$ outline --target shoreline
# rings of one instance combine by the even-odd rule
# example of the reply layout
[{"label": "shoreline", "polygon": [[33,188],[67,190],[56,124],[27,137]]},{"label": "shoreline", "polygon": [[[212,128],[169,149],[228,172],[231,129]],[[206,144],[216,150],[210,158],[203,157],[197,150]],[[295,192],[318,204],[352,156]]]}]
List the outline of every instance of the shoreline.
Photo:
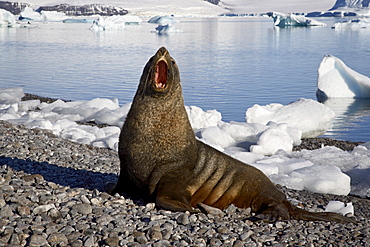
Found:
[{"label": "shoreline", "polygon": [[[293,151],[299,151],[303,149],[312,150],[320,148],[324,145],[325,146],[334,146],[345,151],[352,151],[354,147],[355,147],[365,142],[356,142],[337,140],[324,137],[318,137],[314,138],[306,138],[302,139],[302,143],[298,146],[293,147]],[[27,93],[25,93],[25,96],[21,99],[22,101],[33,100],[40,100],[40,102],[51,103],[52,103],[57,100],[57,99],[46,97],[36,95]],[[97,124],[93,122],[85,123],[78,122],[78,124],[90,125],[100,127],[98,128],[109,126],[107,125],[103,125]],[[71,100],[68,100],[60,99],[66,102],[68,102]]]},{"label": "shoreline", "polygon": [[355,217],[359,224],[342,224],[327,222],[280,221],[270,224],[262,222],[252,222],[247,219],[251,216],[247,210],[230,207],[223,211],[223,216],[207,215],[202,213],[192,214],[173,212],[156,209],[153,203],[146,203],[140,200],[118,195],[112,196],[104,192],[104,183],[116,181],[119,170],[119,160],[115,151],[77,143],[53,136],[50,131],[37,129],[28,129],[21,125],[15,125],[0,120],[0,246],[11,244],[19,246],[152,246],[256,246],[270,245],[277,246],[293,246],[302,245],[321,246],[331,244],[338,246],[364,246],[370,242],[370,200],[352,196],[340,196],[293,190],[278,186],[281,190],[299,206],[311,211],[322,211],[329,201],[334,200],[353,203],[355,208]]}]

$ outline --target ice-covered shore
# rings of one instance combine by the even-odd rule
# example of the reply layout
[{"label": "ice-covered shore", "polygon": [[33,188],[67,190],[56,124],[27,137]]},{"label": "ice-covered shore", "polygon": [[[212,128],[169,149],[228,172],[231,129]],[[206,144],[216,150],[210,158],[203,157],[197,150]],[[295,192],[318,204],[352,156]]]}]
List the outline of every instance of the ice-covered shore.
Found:
[{"label": "ice-covered shore", "polygon": [[[368,170],[370,166],[370,152],[368,143],[357,147],[348,152],[334,147],[325,147],[312,151],[304,150],[297,152],[292,152],[293,145],[299,145],[303,133],[322,133],[334,117],[334,113],[328,108],[313,100],[302,99],[285,106],[274,104],[263,106],[256,105],[247,111],[247,122],[223,122],[221,114],[215,110],[204,111],[197,106],[188,106],[187,111],[196,136],[202,141],[244,162],[251,164],[263,171],[272,181],[294,189],[305,189],[313,192],[346,195],[350,193],[366,197],[370,195]],[[9,88],[0,90],[0,120],[5,120],[17,124],[23,124],[30,128],[50,129],[55,135],[63,138],[90,145],[117,150],[118,136],[126,115],[130,107],[130,103],[120,106],[117,99],[101,99],[97,98],[89,101],[77,101],[67,102],[60,100],[48,104],[39,100],[20,101],[24,94],[22,88]],[[82,125],[76,122],[91,122],[109,125],[100,129],[96,126]]]}]

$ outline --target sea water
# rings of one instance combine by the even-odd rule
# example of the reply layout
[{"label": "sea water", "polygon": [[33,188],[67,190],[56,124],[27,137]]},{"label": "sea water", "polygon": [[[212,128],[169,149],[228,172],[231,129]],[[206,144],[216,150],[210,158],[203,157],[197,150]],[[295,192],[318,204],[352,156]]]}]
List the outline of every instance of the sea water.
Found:
[{"label": "sea water", "polygon": [[[328,18],[319,20],[327,23],[327,27],[293,28],[275,28],[270,18],[184,18],[174,26],[184,32],[165,35],[153,33],[156,25],[144,22],[136,26],[128,26],[123,30],[112,30],[96,32],[89,30],[91,24],[51,22],[45,23],[32,23],[38,26],[31,28],[0,28],[0,87],[22,86],[25,92],[42,96],[72,100],[87,100],[99,97],[118,98],[121,105],[132,101],[145,63],[162,46],[167,47],[179,66],[186,105],[196,105],[205,110],[216,109],[222,113],[223,121],[245,121],[245,110],[256,104],[264,105],[272,103],[288,104],[301,98],[316,99],[317,69],[324,55],[330,54],[336,56],[357,72],[370,76],[370,48],[368,44],[370,37],[370,30],[335,30],[330,27],[340,19]],[[370,142],[370,100],[337,99],[324,102],[338,114],[333,126],[325,135],[334,139]]]}]

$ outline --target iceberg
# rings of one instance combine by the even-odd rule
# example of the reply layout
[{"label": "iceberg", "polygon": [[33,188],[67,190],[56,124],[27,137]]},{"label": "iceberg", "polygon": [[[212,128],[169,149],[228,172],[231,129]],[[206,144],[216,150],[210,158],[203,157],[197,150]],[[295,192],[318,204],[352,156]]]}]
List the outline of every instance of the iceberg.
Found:
[{"label": "iceberg", "polygon": [[158,24],[162,25],[178,23],[179,21],[172,17],[168,16],[155,16],[151,18],[150,18],[148,22],[149,23]]},{"label": "iceberg", "polygon": [[26,7],[20,14],[19,20],[27,20],[40,21],[44,21],[43,17],[41,16],[39,12],[35,12],[31,7]]},{"label": "iceberg", "polygon": [[330,55],[325,55],[318,69],[317,96],[319,98],[325,99],[326,98],[370,98],[370,78],[357,72],[346,66],[346,64],[338,58],[334,56]]},{"label": "iceberg", "polygon": [[126,24],[127,25],[138,25],[143,21],[137,16],[132,16],[130,15],[126,16],[121,16],[115,15],[117,16],[102,17],[102,16],[95,20],[90,28],[90,29],[95,31],[110,30],[120,30],[125,29]]},{"label": "iceberg", "polygon": [[109,17],[100,17],[96,20],[95,20],[90,28],[90,29],[94,31],[113,30],[125,29],[125,19],[120,16],[111,16]]},{"label": "iceberg", "polygon": [[66,19],[67,19],[67,15],[64,13],[59,12],[55,11],[41,11],[41,17],[43,20],[44,21],[62,21]]},{"label": "iceberg", "polygon": [[332,27],[334,29],[341,29],[339,30],[347,29],[351,29],[353,30],[370,28],[370,19],[368,18],[361,18],[359,19],[354,19],[347,21],[339,22],[335,23]]},{"label": "iceberg", "polygon": [[16,24],[15,16],[10,12],[6,10],[2,9],[0,9],[0,27],[14,27]]},{"label": "iceberg", "polygon": [[140,17],[133,15],[126,15],[121,17],[125,19],[125,24],[128,25],[138,25],[142,23],[142,19]]},{"label": "iceberg", "polygon": [[153,32],[155,32],[159,34],[174,33],[184,32],[181,30],[177,29],[171,24],[161,25],[161,24],[157,26]]},{"label": "iceberg", "polygon": [[294,26],[326,26],[326,24],[307,17],[295,15],[296,14],[288,14],[276,12],[270,12],[269,11],[268,16],[273,18],[274,22],[274,25],[279,27]]}]

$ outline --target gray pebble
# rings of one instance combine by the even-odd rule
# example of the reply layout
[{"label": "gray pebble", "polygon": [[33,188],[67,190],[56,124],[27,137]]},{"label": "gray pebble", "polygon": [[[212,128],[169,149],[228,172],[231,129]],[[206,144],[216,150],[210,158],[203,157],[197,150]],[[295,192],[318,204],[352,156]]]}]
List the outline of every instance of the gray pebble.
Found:
[{"label": "gray pebble", "polygon": [[112,196],[104,192],[106,183],[116,182],[119,172],[119,160],[116,151],[88,146],[53,137],[48,131],[30,129],[0,121],[0,246],[14,245],[19,246],[148,246],[258,246],[366,246],[369,242],[369,233],[370,204],[368,200],[350,196],[339,196],[316,194],[305,191],[297,191],[278,186],[288,197],[300,201],[300,206],[309,210],[322,211],[329,200],[336,200],[353,203],[355,208],[355,218],[361,222],[357,224],[340,224],[323,222],[279,221],[273,224],[249,221],[250,209],[241,209],[231,206],[222,211],[214,214],[173,212],[157,209],[154,204],[118,195]]},{"label": "gray pebble", "polygon": [[45,236],[44,236],[40,234],[34,234],[36,235],[31,235],[29,241],[28,245],[31,246],[43,246],[48,244],[48,242]]},{"label": "gray pebble", "polygon": [[186,225],[190,223],[189,218],[189,216],[185,213],[180,213],[180,214],[177,219],[176,221],[178,221],[176,222],[182,225]]},{"label": "gray pebble", "polygon": [[14,215],[13,214],[11,207],[8,205],[3,206],[0,210],[0,218],[8,218]]},{"label": "gray pebble", "polygon": [[61,246],[67,246],[68,244],[68,240],[66,236],[62,233],[54,232],[49,235],[48,239],[47,239],[50,244],[54,246],[56,245]]},{"label": "gray pebble", "polygon": [[84,242],[84,246],[95,246],[94,236],[90,236],[86,237]]}]

